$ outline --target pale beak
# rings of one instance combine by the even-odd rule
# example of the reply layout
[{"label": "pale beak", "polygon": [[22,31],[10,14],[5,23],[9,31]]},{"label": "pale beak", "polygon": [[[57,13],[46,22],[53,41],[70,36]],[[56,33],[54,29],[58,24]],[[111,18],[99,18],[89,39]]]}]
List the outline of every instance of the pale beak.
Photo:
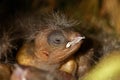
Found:
[{"label": "pale beak", "polygon": [[75,38],[71,41],[67,43],[66,48],[70,48],[69,47],[74,45],[78,43],[83,39],[85,39],[84,35],[83,37],[77,37]]}]

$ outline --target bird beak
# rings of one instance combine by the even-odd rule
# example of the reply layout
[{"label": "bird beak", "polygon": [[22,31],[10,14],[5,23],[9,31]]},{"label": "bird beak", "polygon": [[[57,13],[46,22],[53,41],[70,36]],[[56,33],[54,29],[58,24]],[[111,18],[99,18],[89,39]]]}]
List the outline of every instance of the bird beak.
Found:
[{"label": "bird beak", "polygon": [[77,37],[75,38],[71,41],[67,43],[66,48],[70,48],[69,47],[74,45],[78,43],[83,39],[85,39],[84,35],[83,37]]}]

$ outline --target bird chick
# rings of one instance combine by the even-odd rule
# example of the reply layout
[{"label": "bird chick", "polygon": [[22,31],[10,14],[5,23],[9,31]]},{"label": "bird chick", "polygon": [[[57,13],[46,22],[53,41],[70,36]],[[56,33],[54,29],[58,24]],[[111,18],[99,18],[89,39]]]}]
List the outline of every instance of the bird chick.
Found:
[{"label": "bird chick", "polygon": [[[56,64],[57,64],[69,57],[73,54],[79,49],[82,42],[81,39],[77,44],[70,46],[72,47],[66,48],[66,46],[68,42],[73,40],[77,37],[80,37],[80,34],[76,32],[72,31],[58,30],[53,30],[49,28],[46,29],[42,30],[43,31],[38,34],[37,34],[34,40],[34,41],[26,43],[25,43],[18,53],[17,55],[17,59],[18,63],[24,65],[28,65],[40,68],[43,67],[44,69],[47,64],[51,65]],[[44,68],[43,66],[44,64]]]},{"label": "bird chick", "polygon": [[[13,23],[9,24],[9,27],[11,27],[13,28],[9,28],[11,32],[12,29],[13,29],[12,33],[10,34],[8,33],[7,35],[9,39],[7,39],[6,37],[4,38],[8,40],[10,39],[12,41],[6,41],[10,44],[8,45],[4,44],[7,46],[4,52],[0,53],[2,55],[5,53],[9,53],[9,51],[12,53],[14,53],[12,50],[16,49],[15,51],[15,55],[16,56],[12,58],[19,64],[22,65],[35,67],[40,69],[41,70],[52,72],[56,72],[60,71],[61,67],[65,62],[67,63],[68,58],[69,58],[78,51],[78,50],[83,42],[83,38],[84,39],[86,38],[80,34],[81,33],[75,31],[73,28],[74,27],[79,24],[76,21],[72,19],[72,20],[66,17],[65,15],[56,13],[53,13],[49,15],[35,15],[15,16],[14,19]],[[75,69],[72,69],[69,73],[74,74],[71,72],[73,70],[75,75]],[[10,45],[12,46],[16,45],[18,46],[13,47],[9,47]],[[1,50],[5,48],[4,47],[0,47]],[[7,28],[8,29],[8,25]],[[6,31],[8,31],[7,29]],[[3,39],[2,41],[4,41]],[[7,54],[9,55],[11,54]]]},{"label": "bird chick", "polygon": [[[83,41],[84,37],[79,33],[72,29],[72,27],[74,27],[76,23],[75,21],[67,19],[64,15],[52,14],[50,17],[50,15],[43,19],[40,18],[40,23],[38,17],[36,18],[24,19],[27,24],[29,20],[32,20],[28,23],[35,26],[31,29],[36,28],[36,31],[32,33],[31,34],[28,38],[28,39],[19,51],[18,50],[17,56],[16,58],[18,63],[22,65],[27,65],[39,68],[39,69],[48,70],[48,71],[51,70],[57,69],[59,68],[61,64],[63,64],[65,60],[75,53],[80,47]],[[36,20],[38,21],[34,21],[34,19]],[[44,21],[41,21],[42,20]]]}]

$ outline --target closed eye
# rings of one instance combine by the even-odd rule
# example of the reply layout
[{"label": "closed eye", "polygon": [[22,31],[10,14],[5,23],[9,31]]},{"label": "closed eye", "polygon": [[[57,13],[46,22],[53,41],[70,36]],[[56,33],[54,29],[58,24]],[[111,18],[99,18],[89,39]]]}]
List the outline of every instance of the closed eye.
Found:
[{"label": "closed eye", "polygon": [[57,46],[65,43],[66,41],[66,39],[62,32],[58,30],[56,30],[52,32],[48,35],[48,43],[52,45]]}]

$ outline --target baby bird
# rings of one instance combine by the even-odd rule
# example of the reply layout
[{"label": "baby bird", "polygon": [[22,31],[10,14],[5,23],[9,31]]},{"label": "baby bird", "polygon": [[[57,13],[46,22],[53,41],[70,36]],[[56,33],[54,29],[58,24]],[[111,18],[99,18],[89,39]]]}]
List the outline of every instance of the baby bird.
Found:
[{"label": "baby bird", "polygon": [[[77,23],[72,21],[72,20],[67,19],[64,15],[52,14],[52,17],[49,15],[47,19],[41,19],[44,21],[39,22],[39,25],[32,22],[31,24],[37,25],[31,27],[35,27],[38,29],[33,34],[28,37],[29,40],[25,42],[21,49],[18,51],[17,56],[16,58],[18,63],[22,65],[31,66],[44,70],[49,71],[53,71],[60,68],[60,64],[61,65],[71,56],[79,49],[85,37],[80,34],[72,29],[71,27],[74,27],[74,24]],[[33,20],[32,17],[31,20]],[[37,18],[38,20],[38,17]]]},{"label": "baby bird", "polygon": [[[79,24],[78,23],[77,21],[72,19],[72,20],[66,17],[65,15],[57,13],[53,13],[51,14],[43,15],[45,14],[38,15],[15,15],[11,20],[11,16],[8,20],[2,22],[1,26],[0,31],[1,29],[0,35],[1,39],[0,44],[0,51],[1,59],[0,57],[1,62],[7,63],[10,61],[9,58],[14,60],[14,62],[12,63],[10,62],[11,64],[16,63],[20,65],[29,66],[36,68],[37,68],[46,72],[55,73],[58,75],[62,76],[66,75],[66,71],[62,71],[61,65],[65,64],[73,54],[75,54],[81,46],[85,37],[83,36],[78,32],[77,32],[72,28]],[[12,58],[10,58],[10,55],[12,55]],[[70,75],[72,76],[72,71]],[[75,74],[75,70],[73,70],[74,72]],[[10,23],[9,21],[10,19]]]}]

